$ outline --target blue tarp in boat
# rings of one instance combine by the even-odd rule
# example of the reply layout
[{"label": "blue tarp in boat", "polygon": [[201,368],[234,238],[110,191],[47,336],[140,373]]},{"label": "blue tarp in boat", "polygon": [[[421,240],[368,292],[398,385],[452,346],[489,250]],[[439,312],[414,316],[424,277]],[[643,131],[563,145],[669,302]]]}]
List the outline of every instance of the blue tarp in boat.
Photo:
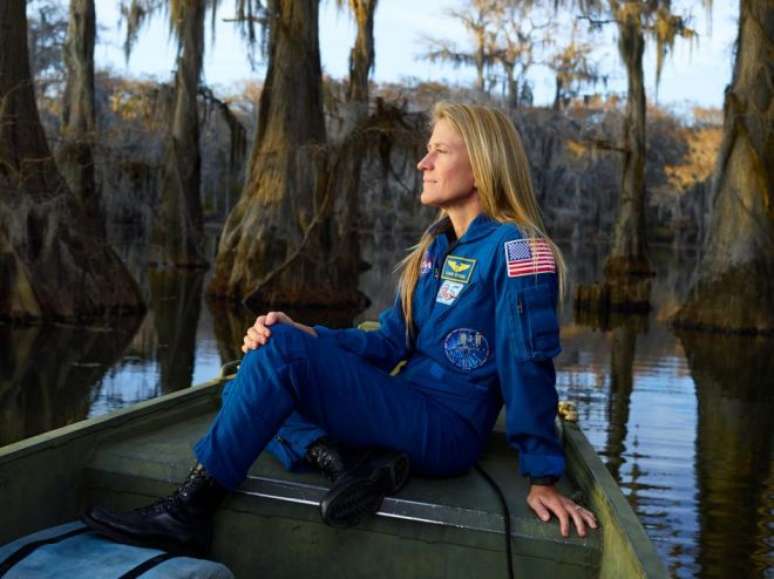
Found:
[{"label": "blue tarp in boat", "polygon": [[172,555],[160,550],[120,544],[102,537],[91,531],[80,522],[72,522],[34,533],[0,547],[0,578],[5,579],[44,579],[70,577],[74,578],[85,577],[92,579],[129,579],[133,578],[152,579],[192,578],[199,579],[235,579],[230,570],[222,564],[207,560]]}]

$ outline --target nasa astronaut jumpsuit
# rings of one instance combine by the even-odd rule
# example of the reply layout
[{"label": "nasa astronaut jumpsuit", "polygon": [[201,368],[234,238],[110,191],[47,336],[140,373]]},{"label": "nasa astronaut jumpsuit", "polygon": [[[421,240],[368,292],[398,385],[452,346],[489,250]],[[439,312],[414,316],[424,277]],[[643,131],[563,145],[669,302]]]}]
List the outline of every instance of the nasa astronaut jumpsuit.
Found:
[{"label": "nasa astronaut jumpsuit", "polygon": [[[554,427],[557,399],[553,358],[560,352],[556,314],[557,278],[549,246],[541,239],[525,239],[514,224],[502,224],[480,213],[456,243],[449,227],[439,231],[423,258],[413,306],[416,332],[409,341],[399,299],[380,315],[380,330],[371,332],[315,326],[318,338],[287,324],[274,325],[268,344],[247,353],[234,380],[227,385],[221,409],[206,435],[195,446],[196,457],[225,488],[236,489],[259,454],[267,447],[290,468],[300,461],[310,443],[324,434],[358,448],[376,446],[407,452],[415,473],[447,476],[463,472],[474,465],[485,446],[503,402],[506,406],[507,439],[519,452],[520,471],[527,477],[562,476],[566,462]],[[390,371],[401,360],[408,361],[400,373],[391,377]]]}]

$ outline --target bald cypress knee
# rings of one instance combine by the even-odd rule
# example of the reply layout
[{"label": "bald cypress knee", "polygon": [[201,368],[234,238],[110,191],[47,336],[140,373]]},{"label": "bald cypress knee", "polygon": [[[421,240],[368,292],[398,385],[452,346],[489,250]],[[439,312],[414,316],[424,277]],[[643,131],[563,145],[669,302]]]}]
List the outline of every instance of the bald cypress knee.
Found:
[{"label": "bald cypress knee", "polygon": [[108,314],[142,310],[143,305],[138,288],[119,258],[94,232],[96,228],[58,170],[46,140],[37,109],[29,65],[25,0],[6,0],[0,4],[0,101],[0,318],[21,320],[33,318],[53,318],[75,320]]},{"label": "bald cypress knee", "polygon": [[724,135],[716,162],[711,194],[711,216],[697,277],[686,301],[673,320],[676,325],[728,332],[774,334],[774,98],[774,70],[771,65],[771,55],[774,48],[774,4],[769,0],[740,0],[739,23],[735,65],[731,84],[726,90],[724,106]]}]

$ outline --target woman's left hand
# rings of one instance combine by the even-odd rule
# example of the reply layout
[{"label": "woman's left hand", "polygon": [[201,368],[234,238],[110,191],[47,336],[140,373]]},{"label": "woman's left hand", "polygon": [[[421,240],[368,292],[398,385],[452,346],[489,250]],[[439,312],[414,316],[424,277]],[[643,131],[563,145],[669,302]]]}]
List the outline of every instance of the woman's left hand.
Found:
[{"label": "woman's left hand", "polygon": [[559,519],[561,535],[565,537],[569,537],[570,518],[574,524],[579,536],[585,537],[587,525],[592,528],[597,528],[596,518],[594,514],[558,492],[553,485],[531,485],[527,500],[528,504],[541,520],[548,523],[552,513]]}]

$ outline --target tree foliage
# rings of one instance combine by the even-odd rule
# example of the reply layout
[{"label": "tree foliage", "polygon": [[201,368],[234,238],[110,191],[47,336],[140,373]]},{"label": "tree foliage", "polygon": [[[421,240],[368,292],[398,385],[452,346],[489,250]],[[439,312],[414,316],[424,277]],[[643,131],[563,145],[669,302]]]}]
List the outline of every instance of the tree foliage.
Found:
[{"label": "tree foliage", "polygon": [[509,106],[518,106],[520,101],[530,102],[532,98],[526,99],[528,88],[527,74],[534,65],[540,63],[540,54],[551,42],[551,36],[557,30],[550,14],[537,12],[530,2],[511,2],[503,2],[499,10],[495,12],[495,19],[496,32],[494,38],[493,52],[494,58],[501,66],[505,74],[505,86],[507,90]]},{"label": "tree foliage", "polygon": [[36,95],[40,98],[54,98],[61,89],[65,76],[65,66],[62,57],[62,52],[67,34],[68,24],[67,13],[61,2],[54,0],[36,0],[29,3],[28,10],[29,14],[27,36],[27,41],[30,58],[30,67],[35,83]]},{"label": "tree foliage", "polygon": [[556,81],[556,90],[554,102],[554,108],[559,109],[579,94],[582,88],[587,85],[593,85],[601,80],[606,83],[607,77],[601,73],[597,64],[592,57],[594,46],[589,40],[584,38],[576,21],[573,25],[570,37],[567,42],[556,47],[555,51],[550,55],[546,65],[554,72]]},{"label": "tree foliage", "polygon": [[495,48],[496,44],[498,15],[504,10],[506,3],[502,0],[467,0],[461,8],[453,8],[446,11],[447,16],[460,22],[472,38],[473,42],[473,50],[460,49],[453,41],[429,37],[425,39],[426,49],[420,56],[431,62],[448,62],[456,67],[465,66],[474,66],[477,74],[476,87],[479,92],[485,92],[485,73],[487,69],[494,65],[496,61]]},{"label": "tree foliage", "polygon": [[[587,21],[593,29],[598,29],[609,23],[615,23],[622,30],[631,26],[637,33],[656,41],[656,87],[658,88],[665,60],[672,51],[677,37],[693,40],[697,38],[697,32],[689,26],[689,18],[684,14],[674,12],[672,0],[554,0],[556,4],[574,5],[578,7],[581,18]],[[713,0],[699,0],[708,12],[712,9]]]}]

